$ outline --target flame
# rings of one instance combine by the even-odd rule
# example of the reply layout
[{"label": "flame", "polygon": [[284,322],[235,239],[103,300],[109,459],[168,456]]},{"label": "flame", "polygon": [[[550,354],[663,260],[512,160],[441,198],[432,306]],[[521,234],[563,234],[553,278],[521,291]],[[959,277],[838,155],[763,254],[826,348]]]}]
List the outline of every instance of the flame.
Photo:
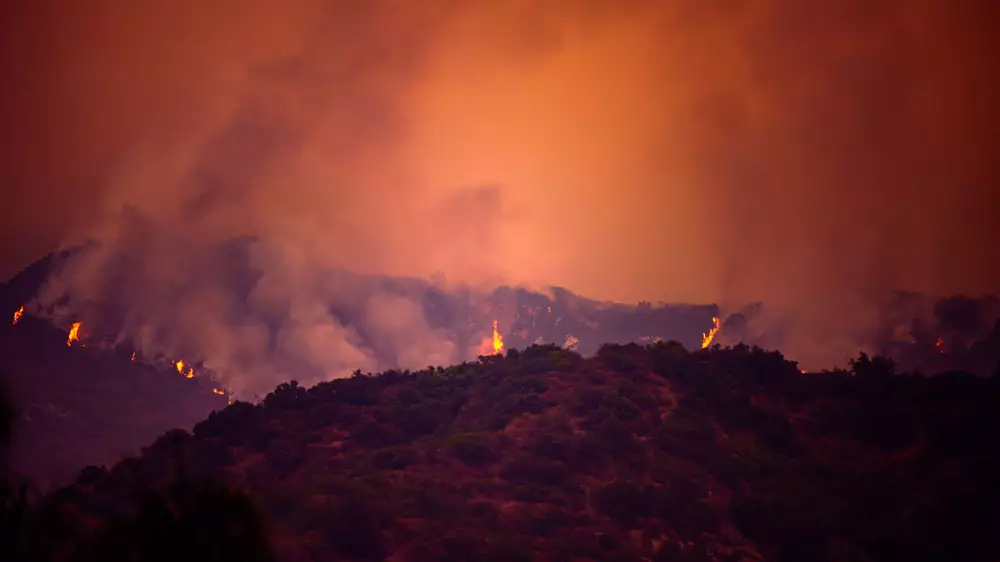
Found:
[{"label": "flame", "polygon": [[[174,365],[178,373],[189,379],[194,377],[195,373],[192,367],[188,366],[186,364],[183,360],[179,360],[174,363]],[[185,372],[185,367],[187,366],[187,372]]]},{"label": "flame", "polygon": [[18,310],[14,312],[12,324],[10,325],[16,325],[24,313],[24,306],[21,306]]},{"label": "flame", "polygon": [[940,337],[938,337],[935,343],[936,348],[937,348],[939,353],[941,354],[945,354],[946,352],[943,339]]},{"label": "flame", "polygon": [[79,330],[82,324],[81,322],[74,322],[71,326],[68,335],[67,346],[72,346],[72,342],[79,341]]},{"label": "flame", "polygon": [[498,320],[493,320],[493,328],[492,337],[488,337],[484,338],[480,346],[480,355],[493,355],[502,354],[503,350],[503,340],[502,335],[498,330]]},{"label": "flame", "polygon": [[131,356],[131,361],[135,361],[136,352],[134,350]]},{"label": "flame", "polygon": [[214,393],[218,395],[223,395],[227,394],[222,390],[217,388],[213,388],[212,391]]},{"label": "flame", "polygon": [[711,344],[720,328],[720,322],[718,317],[713,317],[712,319],[714,327],[710,329],[708,333],[702,333],[702,349],[708,348]]},{"label": "flame", "polygon": [[494,354],[502,354],[503,350],[503,340],[502,336],[498,330],[498,321],[494,319],[493,324],[493,328],[492,345]]}]

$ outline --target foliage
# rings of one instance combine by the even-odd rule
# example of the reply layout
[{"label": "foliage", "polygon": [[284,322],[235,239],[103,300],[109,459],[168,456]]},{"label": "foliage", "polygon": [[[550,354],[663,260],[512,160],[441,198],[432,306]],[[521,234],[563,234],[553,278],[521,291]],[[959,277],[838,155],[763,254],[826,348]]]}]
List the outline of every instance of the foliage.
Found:
[{"label": "foliage", "polygon": [[[69,486],[33,500],[28,487],[3,489],[2,531],[10,560],[34,549],[48,556],[75,549],[84,560],[232,559],[269,560],[271,538],[290,549],[289,559],[344,560],[731,560],[757,553],[765,560],[995,560],[993,531],[1000,527],[1000,488],[994,475],[1000,452],[994,436],[1000,428],[1000,381],[956,372],[929,378],[897,373],[890,361],[861,354],[848,370],[804,375],[779,353],[743,346],[687,352],[677,343],[607,345],[588,360],[554,346],[536,346],[452,367],[349,377],[304,388],[293,382],[280,385],[259,404],[235,403],[186,431],[167,432],[137,458],[107,470],[89,467]],[[259,498],[272,525],[266,530],[250,497]]]}]

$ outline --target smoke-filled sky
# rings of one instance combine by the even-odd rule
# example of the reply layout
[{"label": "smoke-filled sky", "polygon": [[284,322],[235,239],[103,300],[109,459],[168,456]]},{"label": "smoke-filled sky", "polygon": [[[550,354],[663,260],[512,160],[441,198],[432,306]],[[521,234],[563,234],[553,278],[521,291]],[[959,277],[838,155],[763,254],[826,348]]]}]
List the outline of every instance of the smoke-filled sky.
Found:
[{"label": "smoke-filled sky", "polygon": [[751,0],[747,2],[566,0],[390,1],[15,0],[0,19],[0,182],[5,190],[0,272],[5,278],[68,238],[118,232],[123,204],[139,209],[153,225],[190,241],[213,241],[250,233],[278,242],[301,265],[343,265],[360,271],[443,276],[452,281],[560,285],[593,298],[734,303],[760,298],[799,311],[810,302],[824,313],[849,310],[863,291],[897,288],[945,293],[986,293],[1000,288],[995,222],[1000,182],[997,88],[1000,69],[992,32],[1000,26],[996,1]]}]

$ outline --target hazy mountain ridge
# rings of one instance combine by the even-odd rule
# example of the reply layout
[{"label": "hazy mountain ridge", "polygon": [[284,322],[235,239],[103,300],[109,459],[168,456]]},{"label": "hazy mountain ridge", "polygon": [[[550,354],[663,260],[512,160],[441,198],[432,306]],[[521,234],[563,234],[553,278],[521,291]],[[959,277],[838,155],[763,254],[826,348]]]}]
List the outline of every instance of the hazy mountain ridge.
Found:
[{"label": "hazy mountain ridge", "polygon": [[[66,334],[43,319],[27,314],[16,325],[0,327],[0,342],[5,372],[24,417],[14,451],[15,466],[44,483],[62,482],[83,465],[109,463],[133,452],[163,430],[176,427],[187,428],[227,401],[211,390],[226,387],[204,364],[189,356],[139,356],[136,362],[128,360],[138,350],[120,337],[122,313],[112,301],[88,301],[86,323],[90,347],[65,346]],[[327,272],[325,281],[346,290],[353,298],[330,306],[332,318],[357,332],[361,346],[383,351],[374,364],[398,365],[399,356],[373,333],[369,333],[365,307],[373,295],[388,295],[418,305],[427,329],[451,333],[457,348],[476,347],[493,320],[498,320],[507,347],[522,348],[535,343],[554,343],[590,356],[601,343],[680,341],[687,349],[697,349],[719,308],[715,306],[605,303],[584,298],[557,287],[545,294],[521,288],[501,287],[483,294],[464,287],[446,288],[423,279],[360,275],[342,271]],[[1000,330],[976,340],[993,311],[995,300],[955,298],[937,301],[917,295],[903,295],[887,301],[886,320],[904,326],[915,310],[932,309],[913,341],[891,342],[884,347],[906,370],[919,369],[927,374],[961,368],[986,375],[1000,363]],[[33,300],[53,273],[63,267],[75,251],[63,251],[40,260],[0,287],[0,302],[10,313]],[[256,281],[245,250],[252,240],[236,240],[222,249],[220,261],[231,264],[228,287],[236,294],[248,296]],[[716,340],[726,344],[754,340],[754,327],[765,310],[758,303],[726,317]],[[180,359],[197,367],[199,377],[189,380],[178,376],[170,362]],[[935,345],[935,328],[948,339],[946,351]],[[63,444],[57,447],[45,445],[51,438]],[[407,334],[393,331],[394,337],[405,339]],[[438,364],[454,363],[443,356]]]}]

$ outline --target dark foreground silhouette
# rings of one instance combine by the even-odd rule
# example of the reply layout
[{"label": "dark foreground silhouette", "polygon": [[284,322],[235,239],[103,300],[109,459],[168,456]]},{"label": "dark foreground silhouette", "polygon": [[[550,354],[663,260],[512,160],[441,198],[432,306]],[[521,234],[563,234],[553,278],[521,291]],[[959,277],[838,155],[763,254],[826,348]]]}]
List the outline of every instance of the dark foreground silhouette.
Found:
[{"label": "dark foreground silhouette", "polygon": [[453,367],[355,376],[306,389],[293,382],[279,386],[258,405],[237,402],[187,431],[169,431],[141,454],[110,469],[86,468],[72,485],[38,498],[7,487],[3,512],[4,560],[271,560],[311,560],[516,561],[579,560],[973,561],[998,559],[1000,443],[1000,380],[955,371],[931,377],[895,373],[891,361],[861,355],[848,371],[805,374],[779,354],[741,346],[689,352],[675,343],[608,345],[588,359],[554,346],[538,346]]}]

